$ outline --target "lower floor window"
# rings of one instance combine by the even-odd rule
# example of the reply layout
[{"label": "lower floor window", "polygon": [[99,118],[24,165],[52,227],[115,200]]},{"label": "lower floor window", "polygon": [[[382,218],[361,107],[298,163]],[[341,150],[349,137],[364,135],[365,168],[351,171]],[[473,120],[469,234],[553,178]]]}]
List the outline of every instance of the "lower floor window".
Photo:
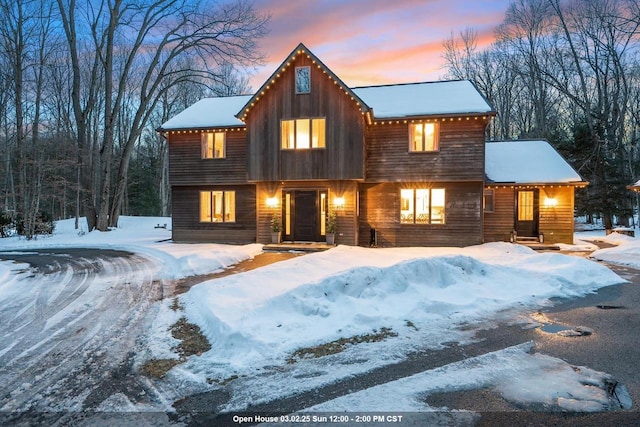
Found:
[{"label": "lower floor window", "polygon": [[235,191],[200,191],[200,222],[235,222]]},{"label": "lower floor window", "polygon": [[431,188],[433,189],[401,189],[401,200],[400,219],[402,224],[445,224],[445,189]]}]

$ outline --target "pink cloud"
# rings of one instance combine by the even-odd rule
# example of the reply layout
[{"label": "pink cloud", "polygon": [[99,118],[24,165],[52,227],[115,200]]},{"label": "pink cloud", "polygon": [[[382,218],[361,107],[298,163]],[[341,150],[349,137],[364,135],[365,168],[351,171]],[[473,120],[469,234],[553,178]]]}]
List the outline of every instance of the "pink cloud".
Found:
[{"label": "pink cloud", "polygon": [[256,90],[298,43],[302,42],[350,86],[436,80],[444,75],[442,55],[442,42],[466,27],[476,28],[479,35],[478,43],[481,48],[493,43],[493,30],[503,19],[509,0],[490,1],[484,0],[472,2],[461,0],[357,0],[353,1],[335,0],[257,0],[256,6],[260,11],[271,15],[270,33],[259,43],[268,60],[265,66],[260,68],[250,82]]}]

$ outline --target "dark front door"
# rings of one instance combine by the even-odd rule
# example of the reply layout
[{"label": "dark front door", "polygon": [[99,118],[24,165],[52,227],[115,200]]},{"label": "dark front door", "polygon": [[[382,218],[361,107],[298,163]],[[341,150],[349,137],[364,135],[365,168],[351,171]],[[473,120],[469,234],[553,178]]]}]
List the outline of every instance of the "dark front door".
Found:
[{"label": "dark front door", "polygon": [[293,240],[298,241],[315,241],[319,240],[319,227],[318,220],[319,216],[318,205],[318,191],[296,191],[294,194],[294,206],[293,229]]},{"label": "dark front door", "polygon": [[518,190],[516,193],[516,231],[518,236],[529,237],[536,237],[538,234],[538,192],[537,188],[532,190]]}]

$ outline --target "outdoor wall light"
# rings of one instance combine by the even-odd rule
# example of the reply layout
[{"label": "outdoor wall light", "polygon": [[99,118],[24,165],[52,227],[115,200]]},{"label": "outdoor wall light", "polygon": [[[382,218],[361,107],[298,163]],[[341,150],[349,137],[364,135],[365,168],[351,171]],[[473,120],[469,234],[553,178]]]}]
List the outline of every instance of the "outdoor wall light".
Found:
[{"label": "outdoor wall light", "polygon": [[269,197],[266,199],[266,203],[267,207],[271,208],[275,208],[278,206],[278,202],[279,202],[277,197]]},{"label": "outdoor wall light", "polygon": [[549,208],[557,206],[558,202],[556,198],[551,198],[547,197],[546,199],[545,197],[544,206],[548,208]]},{"label": "outdoor wall light", "polygon": [[337,208],[344,208],[345,204],[345,200],[344,197],[336,197],[334,200],[334,206]]}]

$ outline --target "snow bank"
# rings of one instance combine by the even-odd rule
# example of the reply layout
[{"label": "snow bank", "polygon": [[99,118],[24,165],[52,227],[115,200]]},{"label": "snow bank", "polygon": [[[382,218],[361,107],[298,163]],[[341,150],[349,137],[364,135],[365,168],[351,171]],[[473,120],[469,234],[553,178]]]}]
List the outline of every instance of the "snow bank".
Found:
[{"label": "snow bank", "polygon": [[201,244],[178,244],[171,242],[171,218],[161,217],[138,217],[122,216],[118,227],[107,232],[87,232],[86,222],[82,220],[79,229],[75,229],[75,219],[57,221],[53,236],[42,236],[30,241],[17,237],[0,239],[0,250],[30,249],[76,247],[83,248],[99,248],[124,250],[144,255],[156,261],[160,269],[157,274],[160,278],[169,278],[174,279],[194,275],[205,274],[220,270],[254,256],[262,251],[262,245],[257,244],[241,245]]},{"label": "snow bank", "polygon": [[618,276],[605,267],[581,258],[549,253],[539,254],[525,247],[504,243],[493,243],[469,248],[416,248],[374,249],[340,246],[326,252],[304,256],[256,270],[196,285],[181,298],[188,318],[199,325],[211,343],[213,349],[203,356],[201,363],[213,363],[227,373],[284,360],[288,354],[299,348],[326,343],[340,338],[369,333],[384,327],[406,332],[408,322],[419,329],[440,328],[451,330],[457,323],[474,320],[514,306],[535,306],[547,303],[549,298],[584,295],[600,287],[623,282]]},{"label": "snow bank", "polygon": [[596,250],[590,254],[591,258],[615,264],[626,265],[636,268],[640,268],[640,239],[619,233],[612,233],[605,236],[603,231],[600,232],[576,233],[581,239],[596,242],[602,242],[614,245],[614,247]]},{"label": "snow bank", "polygon": [[[340,412],[353,410],[378,412],[441,411],[443,408],[432,408],[424,403],[426,396],[434,393],[489,388],[496,390],[507,400],[525,405],[542,404],[554,410],[578,412],[590,412],[610,410],[614,406],[607,392],[607,383],[612,380],[610,375],[582,367],[574,367],[560,359],[536,353],[531,354],[532,343],[527,343],[458,362],[354,393],[311,407],[306,411]],[[616,390],[620,402],[614,402],[629,409],[632,403],[625,386],[619,385]]]}]

